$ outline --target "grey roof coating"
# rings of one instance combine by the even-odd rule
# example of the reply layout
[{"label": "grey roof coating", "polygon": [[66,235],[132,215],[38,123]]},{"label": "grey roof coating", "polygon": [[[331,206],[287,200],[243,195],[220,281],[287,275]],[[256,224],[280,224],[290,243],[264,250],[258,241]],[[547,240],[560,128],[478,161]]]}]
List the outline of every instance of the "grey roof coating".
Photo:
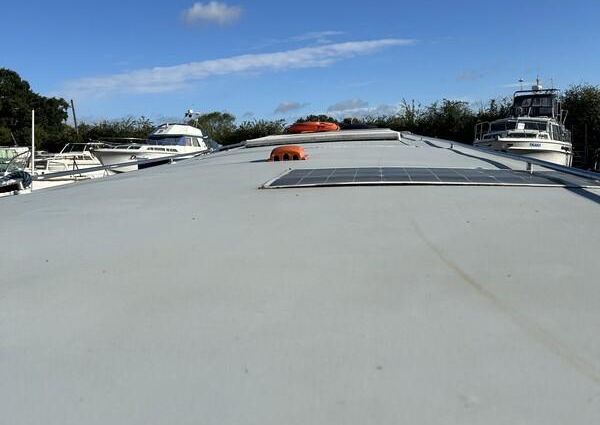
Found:
[{"label": "grey roof coating", "polygon": [[[260,185],[290,169],[290,162],[268,162],[270,147],[234,150],[100,180],[0,199],[3,250],[0,259],[0,416],[6,424],[397,424],[600,424],[600,290],[597,258],[600,244],[600,190],[550,187],[412,186],[327,187],[260,191]],[[437,141],[405,141],[407,145],[392,141],[306,144],[309,160],[293,162],[293,168],[398,167],[524,169],[523,162]]]}]

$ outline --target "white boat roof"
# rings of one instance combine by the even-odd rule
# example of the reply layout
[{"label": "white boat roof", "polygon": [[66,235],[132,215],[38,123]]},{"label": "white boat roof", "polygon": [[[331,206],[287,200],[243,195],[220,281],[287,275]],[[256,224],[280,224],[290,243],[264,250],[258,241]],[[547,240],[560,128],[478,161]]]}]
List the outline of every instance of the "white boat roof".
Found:
[{"label": "white boat roof", "polygon": [[181,136],[202,137],[203,135],[202,131],[195,127],[187,125],[179,124],[170,124],[166,123],[156,128],[150,136]]},{"label": "white boat roof", "polygon": [[8,150],[22,152],[29,150],[29,147],[25,146],[0,146],[0,150]]},{"label": "white boat roof", "polygon": [[[363,424],[367,423],[464,424],[600,424],[600,290],[597,261],[600,244],[600,193],[599,188],[425,185],[305,187],[282,189],[260,189],[267,181],[292,170],[387,167],[522,171],[527,165],[519,160],[439,140],[408,135],[399,140],[306,143],[307,161],[267,162],[272,147],[240,148],[123,175],[2,199],[0,209],[3,223],[0,290],[0,397],[4,422],[14,424],[189,424],[201,422],[220,424]],[[536,165],[533,173],[552,171]]]},{"label": "white boat roof", "polygon": [[494,121],[494,122],[501,121],[558,121],[554,118],[545,116],[520,116],[518,117],[506,117],[495,120]]},{"label": "white boat roof", "polygon": [[273,146],[272,145],[307,143],[316,143],[342,141],[365,141],[400,140],[400,133],[387,129],[370,129],[368,130],[348,130],[328,132],[310,133],[275,135],[249,140],[245,142],[245,147]]}]

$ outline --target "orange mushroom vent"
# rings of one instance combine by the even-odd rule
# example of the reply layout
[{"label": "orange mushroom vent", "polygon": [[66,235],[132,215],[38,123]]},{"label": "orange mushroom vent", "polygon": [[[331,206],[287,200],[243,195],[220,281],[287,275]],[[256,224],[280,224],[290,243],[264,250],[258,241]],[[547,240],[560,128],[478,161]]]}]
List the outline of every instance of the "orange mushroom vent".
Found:
[{"label": "orange mushroom vent", "polygon": [[306,160],[307,158],[303,147],[294,145],[287,145],[273,149],[270,155],[270,161],[278,161],[301,160]]}]

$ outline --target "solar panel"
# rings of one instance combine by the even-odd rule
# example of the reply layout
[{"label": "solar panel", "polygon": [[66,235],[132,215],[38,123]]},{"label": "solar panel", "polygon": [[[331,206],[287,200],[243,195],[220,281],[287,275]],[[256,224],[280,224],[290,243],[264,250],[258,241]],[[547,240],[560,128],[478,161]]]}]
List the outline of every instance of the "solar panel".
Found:
[{"label": "solar panel", "polygon": [[401,167],[364,167],[358,168],[292,169],[265,184],[263,188],[281,188],[350,185],[463,185],[476,186],[483,185],[553,187],[600,188],[600,181],[576,176],[556,171],[542,171],[531,173],[527,171],[504,169],[493,169],[435,168]]}]

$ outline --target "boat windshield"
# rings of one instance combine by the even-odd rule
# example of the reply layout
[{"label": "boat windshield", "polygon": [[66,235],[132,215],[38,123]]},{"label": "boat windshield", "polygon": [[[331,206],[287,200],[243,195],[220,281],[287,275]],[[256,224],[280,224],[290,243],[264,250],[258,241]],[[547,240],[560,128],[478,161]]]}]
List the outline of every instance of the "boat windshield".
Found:
[{"label": "boat windshield", "polygon": [[490,132],[498,132],[502,131],[519,129],[520,130],[530,130],[547,131],[547,123],[544,121],[522,121],[511,120],[507,121],[494,122],[490,124]]},{"label": "boat windshield", "polygon": [[553,103],[553,95],[530,95],[528,96],[519,96],[515,98],[515,105],[513,106],[520,107],[552,107]]},{"label": "boat windshield", "polygon": [[493,132],[503,131],[508,130],[512,130],[516,128],[517,121],[513,120],[508,121],[494,122],[493,122],[490,127],[490,131]]},{"label": "boat windshield", "polygon": [[0,162],[7,162],[11,160],[13,158],[18,155],[18,151],[16,149],[6,148],[0,148]]},{"label": "boat windshield", "polygon": [[535,94],[533,95],[526,95],[518,96],[514,98],[513,110],[516,116],[554,116],[555,112],[558,113],[555,109],[554,105],[555,99],[555,94]]},{"label": "boat windshield", "polygon": [[519,129],[534,130],[543,131],[547,131],[547,123],[542,121],[520,121],[517,125],[518,130]]},{"label": "boat windshield", "polygon": [[176,136],[178,137],[154,137],[150,138],[145,142],[149,145],[164,146],[186,146],[186,137]]},{"label": "boat windshield", "polygon": [[64,146],[60,153],[62,154],[69,153],[81,153],[87,150],[87,145],[82,143],[69,143]]}]

